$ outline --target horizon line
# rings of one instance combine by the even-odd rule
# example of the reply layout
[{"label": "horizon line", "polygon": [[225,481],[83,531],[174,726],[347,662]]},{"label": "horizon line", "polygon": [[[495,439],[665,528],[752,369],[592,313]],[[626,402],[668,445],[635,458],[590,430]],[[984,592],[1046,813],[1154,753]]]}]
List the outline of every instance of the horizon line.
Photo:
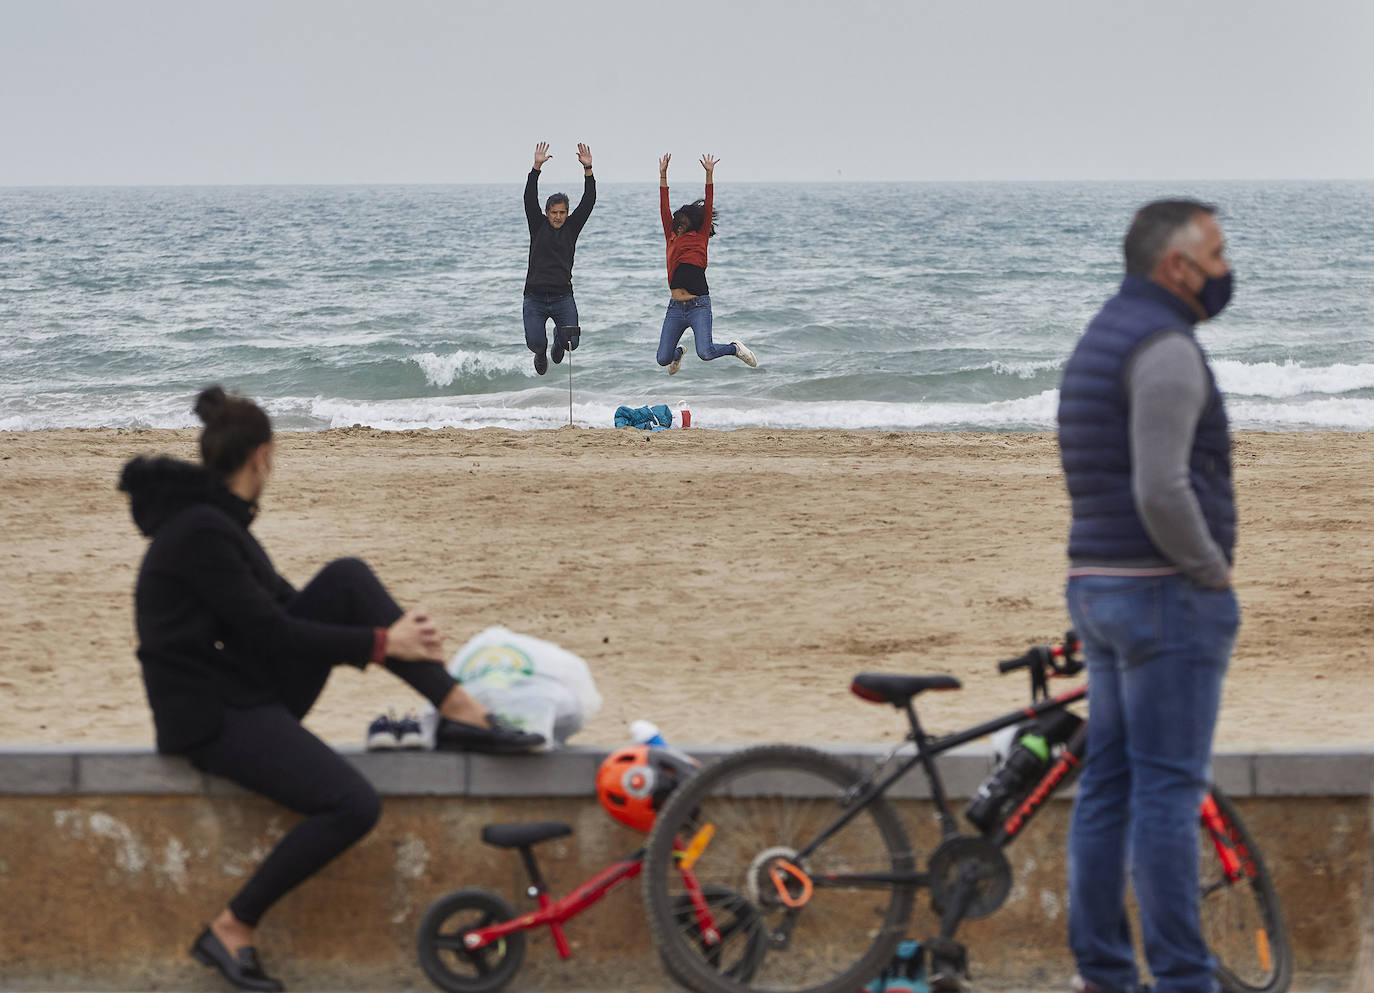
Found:
[{"label": "horizon line", "polygon": [[[1042,178],[962,179],[940,178],[908,179],[752,179],[730,180],[728,185],[944,185],[961,184],[965,185],[1157,183],[1374,183],[1374,177],[1343,176],[1339,177],[1293,177],[1163,178],[1122,177],[1108,178]],[[0,183],[0,190],[47,189],[252,188],[310,187],[393,187],[406,186],[425,187],[521,185],[523,180],[400,180],[211,182],[201,181],[30,183]],[[612,179],[600,183],[658,185],[656,180],[634,180]]]}]

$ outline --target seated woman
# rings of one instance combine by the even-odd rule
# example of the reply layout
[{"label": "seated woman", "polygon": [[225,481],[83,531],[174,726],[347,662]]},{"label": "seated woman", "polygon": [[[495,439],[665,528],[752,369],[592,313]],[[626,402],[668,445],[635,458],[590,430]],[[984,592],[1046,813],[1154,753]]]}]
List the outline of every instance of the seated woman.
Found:
[{"label": "seated woman", "polygon": [[194,408],[205,426],[200,438],[200,466],[164,457],[134,459],[124,467],[119,488],[129,494],[134,522],[151,539],[134,590],[138,651],[160,752],[187,756],[196,768],[231,780],[306,816],[272,850],[237,895],[195,941],[190,953],[241,989],[279,991],[283,985],[265,973],[255,953],[255,930],[262,916],[276,901],[366,834],[376,822],[380,809],[378,793],[350,763],[300,725],[336,664],[384,666],[431,701],[441,713],[435,746],[499,752],[526,752],[544,739],[504,726],[461,689],[443,667],[440,631],[426,614],[402,611],[364,562],[352,558],[333,561],[299,592],[278,574],[249,529],[273,466],[272,428],[265,412],[246,397],[229,396],[217,385],[201,392]]}]

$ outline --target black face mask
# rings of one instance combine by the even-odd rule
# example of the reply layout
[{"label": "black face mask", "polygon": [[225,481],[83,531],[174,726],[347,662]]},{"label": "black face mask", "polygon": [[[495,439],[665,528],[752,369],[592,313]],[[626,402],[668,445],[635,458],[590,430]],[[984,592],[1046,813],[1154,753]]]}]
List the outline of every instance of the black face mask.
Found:
[{"label": "black face mask", "polygon": [[1204,285],[1195,293],[1198,301],[1209,319],[1216,317],[1227,305],[1233,293],[1233,273],[1229,271],[1224,275],[1219,277],[1209,276],[1200,265],[1190,258],[1186,259],[1204,275]]}]

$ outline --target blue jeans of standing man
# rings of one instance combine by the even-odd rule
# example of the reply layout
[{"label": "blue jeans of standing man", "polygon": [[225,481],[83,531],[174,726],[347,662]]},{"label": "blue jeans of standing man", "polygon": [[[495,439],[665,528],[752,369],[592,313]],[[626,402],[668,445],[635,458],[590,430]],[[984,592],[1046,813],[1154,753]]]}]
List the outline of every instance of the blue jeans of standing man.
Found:
[{"label": "blue jeans of standing man", "polygon": [[1140,982],[1124,903],[1127,863],[1140,911],[1143,945],[1157,993],[1215,993],[1214,962],[1201,935],[1198,880],[1199,807],[1208,787],[1211,749],[1223,682],[1239,625],[1239,611],[1233,590],[1203,590],[1180,574],[1150,577],[1074,576],[1067,582],[1068,607],[1088,665],[1090,714],[1086,757],[1073,813],[1069,841],[1069,936],[1080,976],[1107,992],[1127,993]]},{"label": "blue jeans of standing man", "polygon": [[[537,355],[545,353],[548,347],[547,330],[547,321],[552,318],[555,323],[555,333],[558,334],[558,329],[579,326],[579,319],[575,300],[572,294],[557,295],[541,293],[525,293],[523,300],[523,321],[527,347]],[[568,345],[559,338],[560,344]]]},{"label": "blue jeans of standing man", "polygon": [[657,354],[657,361],[660,366],[669,366],[677,356],[677,345],[687,328],[692,328],[698,358],[706,362],[723,356],[738,354],[734,344],[718,345],[712,341],[712,309],[709,295],[701,295],[685,301],[670,300],[663,324]]}]

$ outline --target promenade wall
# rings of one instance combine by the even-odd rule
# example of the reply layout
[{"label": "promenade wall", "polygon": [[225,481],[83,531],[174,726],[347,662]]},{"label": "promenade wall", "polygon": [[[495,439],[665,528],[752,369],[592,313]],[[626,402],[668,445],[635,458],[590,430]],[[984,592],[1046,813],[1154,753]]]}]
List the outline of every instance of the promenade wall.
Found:
[{"label": "promenade wall", "polygon": [[[192,769],[187,763],[136,749],[0,748],[0,990],[223,990],[223,980],[187,957],[189,943],[296,818],[280,807]],[[425,909],[441,894],[467,886],[494,889],[519,909],[531,907],[517,855],[480,843],[483,824],[527,820],[564,820],[576,833],[537,848],[545,873],[559,894],[638,847],[643,838],[607,818],[591,790],[603,749],[575,748],[537,756],[504,758],[446,753],[370,753],[342,750],[385,796],[382,821],[366,839],[274,907],[260,931],[262,957],[292,990],[433,990],[415,962],[415,931]],[[1294,990],[1347,990],[1360,947],[1368,890],[1374,750],[1219,754],[1213,771],[1259,841],[1284,904],[1298,964]],[[986,989],[1062,989],[1073,969],[1065,947],[1064,850],[1070,804],[1056,799],[1008,852],[1016,880],[1007,904],[989,919],[964,925],[976,981]],[[512,991],[671,989],[649,943],[637,881],[621,887],[566,927],[575,956],[561,963],[545,931],[533,936]],[[894,796],[918,850],[928,852],[937,834],[924,782],[910,775]],[[955,799],[970,796],[989,770],[987,753],[969,750],[941,760],[947,788]],[[922,895],[912,937],[936,930]],[[879,748],[831,749],[856,763],[874,761]],[[693,749],[705,761],[720,751]]]}]

